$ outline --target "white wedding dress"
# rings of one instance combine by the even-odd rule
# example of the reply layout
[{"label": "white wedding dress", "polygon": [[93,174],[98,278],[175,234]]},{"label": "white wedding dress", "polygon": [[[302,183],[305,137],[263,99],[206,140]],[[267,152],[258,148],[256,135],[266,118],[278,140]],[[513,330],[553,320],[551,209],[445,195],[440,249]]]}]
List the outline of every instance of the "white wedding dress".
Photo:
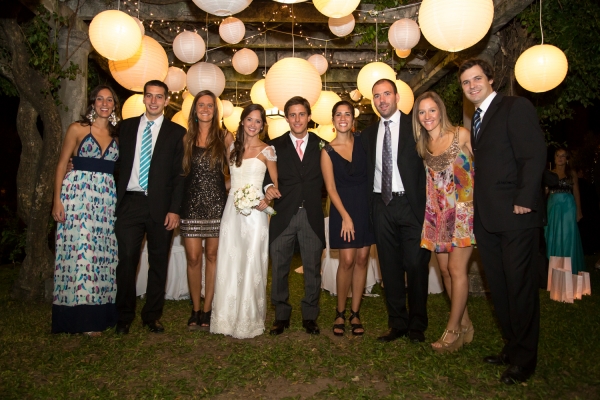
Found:
[{"label": "white wedding dress", "polygon": [[[265,328],[266,308],[266,292],[268,261],[268,215],[253,208],[251,215],[245,216],[235,210],[233,193],[239,188],[252,183],[262,193],[263,180],[267,165],[257,158],[244,159],[240,167],[230,166],[231,178],[231,186],[221,221],[217,262],[215,289],[210,326],[210,332],[228,335],[238,338],[251,338],[262,334]],[[261,153],[269,160],[276,161],[275,149],[269,145]]]}]

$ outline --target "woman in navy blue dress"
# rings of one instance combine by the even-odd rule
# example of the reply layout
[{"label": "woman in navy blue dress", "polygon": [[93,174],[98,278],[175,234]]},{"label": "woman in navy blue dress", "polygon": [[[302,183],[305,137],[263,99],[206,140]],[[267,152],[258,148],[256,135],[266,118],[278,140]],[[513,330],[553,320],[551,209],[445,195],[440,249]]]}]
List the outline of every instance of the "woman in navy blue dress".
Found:
[{"label": "woman in navy blue dress", "polygon": [[349,320],[353,335],[363,335],[364,330],[360,320],[359,312],[365,285],[370,247],[374,242],[374,236],[369,227],[367,189],[367,153],[357,135],[352,132],[354,120],[354,107],[348,101],[340,101],[334,105],[332,112],[333,124],[337,132],[336,138],[323,148],[321,156],[321,167],[327,191],[333,206],[330,210],[329,225],[329,238],[330,248],[339,250],[339,265],[336,277],[336,282],[338,299],[333,334],[341,337],[345,331],[345,317],[347,296],[351,287],[353,293]]}]

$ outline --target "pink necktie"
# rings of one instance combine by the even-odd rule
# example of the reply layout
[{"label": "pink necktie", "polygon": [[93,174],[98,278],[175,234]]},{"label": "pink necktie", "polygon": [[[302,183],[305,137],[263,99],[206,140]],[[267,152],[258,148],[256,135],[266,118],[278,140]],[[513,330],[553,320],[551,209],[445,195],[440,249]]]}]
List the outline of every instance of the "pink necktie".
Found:
[{"label": "pink necktie", "polygon": [[296,143],[296,150],[301,161],[302,161],[303,157],[303,152],[301,148],[301,144],[302,145],[304,141],[302,140],[297,140]]}]

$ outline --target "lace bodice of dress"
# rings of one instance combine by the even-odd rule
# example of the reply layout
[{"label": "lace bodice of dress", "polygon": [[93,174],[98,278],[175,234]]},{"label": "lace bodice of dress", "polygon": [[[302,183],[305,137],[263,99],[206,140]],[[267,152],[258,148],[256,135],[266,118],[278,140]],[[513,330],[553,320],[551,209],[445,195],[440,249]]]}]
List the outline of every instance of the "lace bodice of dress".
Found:
[{"label": "lace bodice of dress", "polygon": [[559,180],[558,185],[549,187],[549,193],[572,193],[573,187],[573,183],[571,178],[567,177],[560,179]]},{"label": "lace bodice of dress", "polygon": [[[266,164],[257,157],[244,159],[240,167],[235,165],[230,165],[231,179],[231,188],[229,193],[232,194],[239,188],[244,186],[247,184],[252,184],[262,192],[263,192],[263,184],[266,168]],[[277,160],[274,147],[268,146],[258,154],[263,154],[268,160],[273,161]]]}]

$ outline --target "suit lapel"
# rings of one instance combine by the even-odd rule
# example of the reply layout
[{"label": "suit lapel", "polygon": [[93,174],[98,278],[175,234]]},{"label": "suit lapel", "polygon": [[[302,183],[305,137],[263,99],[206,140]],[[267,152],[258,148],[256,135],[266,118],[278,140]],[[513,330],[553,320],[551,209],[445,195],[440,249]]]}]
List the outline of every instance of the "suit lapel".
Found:
[{"label": "suit lapel", "polygon": [[481,140],[486,128],[489,124],[490,121],[498,110],[499,109],[499,105],[504,95],[497,94],[492,101],[489,106],[484,115],[481,125],[477,141]]},{"label": "suit lapel", "polygon": [[121,146],[120,151],[126,150],[127,154],[123,154],[122,158],[128,165],[125,166],[124,171],[127,171],[127,176],[125,177],[127,181],[129,181],[135,160],[135,154],[137,142],[137,138],[140,121],[142,117],[137,117],[135,124],[132,120],[129,131],[124,134],[130,135],[128,139],[130,146]]},{"label": "suit lapel", "polygon": [[369,133],[369,146],[370,152],[369,156],[371,160],[371,165],[375,166],[376,162],[377,141],[378,131],[379,122],[376,122],[378,123],[373,125],[373,129]]}]

